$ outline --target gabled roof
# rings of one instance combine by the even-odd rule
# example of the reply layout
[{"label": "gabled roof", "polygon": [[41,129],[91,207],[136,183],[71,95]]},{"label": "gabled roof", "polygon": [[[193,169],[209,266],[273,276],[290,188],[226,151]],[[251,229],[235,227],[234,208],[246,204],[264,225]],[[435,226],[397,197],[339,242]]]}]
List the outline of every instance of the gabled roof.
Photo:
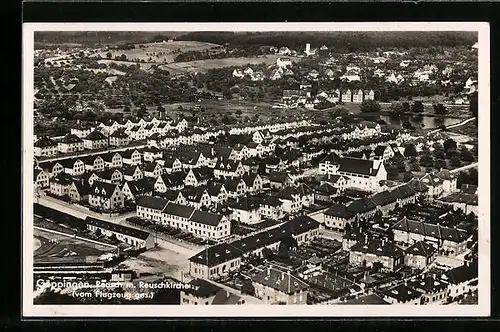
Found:
[{"label": "gabled roof", "polygon": [[203,211],[197,210],[191,215],[190,221],[191,221],[208,225],[212,226],[216,226],[220,223],[223,218],[223,216],[221,215]]},{"label": "gabled roof", "polygon": [[59,183],[57,184],[64,185],[71,185],[74,181],[72,177],[65,173],[61,172],[54,177],[50,179],[50,182]]},{"label": "gabled roof", "polygon": [[90,134],[85,137],[85,140],[97,141],[100,140],[107,140],[107,137],[102,133],[99,131],[95,130],[90,133]]},{"label": "gabled roof", "polygon": [[34,147],[44,148],[48,147],[52,147],[57,146],[57,142],[46,136],[39,138],[34,144]]},{"label": "gabled roof", "polygon": [[156,162],[148,162],[144,164],[143,163],[143,168],[145,172],[154,172],[158,166],[161,170],[161,166]]},{"label": "gabled roof", "polygon": [[117,185],[109,183],[97,181],[94,181],[92,187],[91,185],[91,190],[90,194],[94,196],[98,196],[110,199],[112,195],[117,187]]},{"label": "gabled roof", "polygon": [[166,214],[177,216],[184,218],[189,219],[195,210],[195,209],[189,206],[187,206],[170,202],[165,206],[165,207],[162,212]]},{"label": "gabled roof", "polygon": [[106,162],[112,162],[112,158],[116,155],[118,155],[121,159],[123,158],[121,154],[117,152],[107,152],[109,153],[100,154],[99,156]]},{"label": "gabled roof", "polygon": [[252,282],[260,284],[273,289],[281,293],[288,294],[292,294],[307,290],[310,286],[308,284],[294,276],[290,274],[276,269],[272,267],[267,267],[261,272],[252,277]]},{"label": "gabled roof", "polygon": [[370,239],[367,241],[361,241],[352,246],[349,250],[356,252],[368,253],[373,254],[377,256],[388,257],[399,257],[404,255],[404,252],[396,246],[391,243],[392,242],[376,239]]},{"label": "gabled roof", "polygon": [[317,188],[317,192],[321,193],[319,194],[324,194],[329,195],[336,194],[338,190],[332,185],[329,183],[327,182],[322,184]]},{"label": "gabled roof", "polygon": [[412,196],[416,194],[416,193],[412,186],[405,184],[406,185],[399,186],[395,188],[392,190],[392,194],[396,197],[400,199],[407,198]]},{"label": "gabled roof", "polygon": [[68,134],[58,143],[69,144],[78,143],[82,143],[83,141],[82,139],[77,136],[73,134]]},{"label": "gabled roof", "polygon": [[173,186],[182,185],[184,184],[184,180],[186,176],[186,173],[182,171],[177,171],[179,172],[173,172],[169,174],[163,174],[160,176],[163,182],[166,186]]},{"label": "gabled roof", "polygon": [[124,131],[120,130],[116,130],[109,136],[115,138],[119,138],[124,139],[129,137]]},{"label": "gabled roof", "polygon": [[396,198],[390,191],[386,190],[381,192],[380,192],[370,197],[373,203],[377,206],[382,206],[396,202]]},{"label": "gabled roof", "polygon": [[406,253],[409,254],[417,256],[430,257],[436,252],[436,249],[431,245],[424,241],[419,241],[414,244],[405,250]]},{"label": "gabled roof", "polygon": [[396,299],[399,302],[403,302],[403,303],[420,298],[422,295],[422,293],[414,289],[403,284],[400,284],[400,285],[393,287],[382,292],[385,296]]},{"label": "gabled roof", "polygon": [[358,213],[362,213],[367,212],[376,208],[376,206],[374,202],[369,198],[364,197],[364,198],[357,199],[351,202],[348,206],[348,210],[356,214]]},{"label": "gabled roof", "polygon": [[320,161],[323,163],[327,161],[333,164],[340,164],[340,159],[342,159],[338,156],[339,155],[335,153],[331,153],[322,160]]},{"label": "gabled roof", "polygon": [[127,166],[122,170],[122,174],[125,175],[129,176],[133,176],[137,170],[138,169],[140,170],[139,166]]},{"label": "gabled roof", "polygon": [[185,188],[182,192],[183,195],[188,201],[200,203],[202,198],[206,191],[208,195],[208,193],[207,189],[202,187],[187,187],[189,188]]},{"label": "gabled roof", "polygon": [[332,207],[327,210],[324,214],[330,216],[345,219],[349,219],[353,217],[356,214],[346,208],[348,207],[344,204],[339,204],[335,203]]},{"label": "gabled roof", "polygon": [[98,155],[89,155],[87,156],[79,157],[80,160],[86,165],[93,165],[95,161],[97,158],[101,158],[102,160],[102,157]]},{"label": "gabled roof", "polygon": [[340,159],[339,166],[339,172],[343,172],[366,175],[374,175],[377,173],[377,169],[374,168],[374,161],[370,160],[355,158],[345,157]]},{"label": "gabled roof", "polygon": [[137,198],[137,206],[148,208],[155,210],[160,210],[162,211],[165,207],[167,205],[168,201],[164,199],[159,197],[144,196]]},{"label": "gabled roof", "polygon": [[442,279],[450,283],[455,285],[469,281],[474,280],[472,279],[478,278],[478,262],[470,262],[450,270],[444,273]]}]

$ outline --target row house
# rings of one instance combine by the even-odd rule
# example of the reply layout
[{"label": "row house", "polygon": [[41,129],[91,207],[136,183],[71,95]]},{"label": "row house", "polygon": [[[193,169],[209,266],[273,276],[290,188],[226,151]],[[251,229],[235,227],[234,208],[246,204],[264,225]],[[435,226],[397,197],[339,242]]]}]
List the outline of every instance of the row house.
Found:
[{"label": "row house", "polygon": [[96,181],[119,185],[123,182],[123,173],[118,169],[107,169],[100,172],[93,172],[89,179],[89,183],[92,184]]},{"label": "row house", "polygon": [[134,202],[136,202],[139,197],[146,196],[151,196],[153,192],[154,182],[147,178],[143,178],[138,180],[132,181],[126,181],[122,187],[122,191],[125,197],[125,199]]},{"label": "row house", "polygon": [[75,135],[69,134],[65,136],[64,137],[64,138],[58,142],[58,151],[61,153],[72,153],[82,151],[84,150],[84,144],[82,139]]},{"label": "row house", "polygon": [[349,252],[349,264],[355,266],[363,266],[372,267],[374,263],[381,263],[385,271],[395,272],[404,265],[404,251],[399,248],[388,241],[376,239],[370,239],[366,241],[361,241],[352,246]]},{"label": "row house", "polygon": [[45,171],[42,169],[34,169],[33,173],[33,177],[35,186],[35,188],[44,188],[49,187],[49,174]]},{"label": "row house", "polygon": [[57,196],[62,197],[67,196],[69,192],[71,186],[74,181],[68,174],[64,173],[60,173],[50,179],[49,181],[50,193]]},{"label": "row house", "polygon": [[185,184],[186,173],[179,171],[180,172],[175,172],[168,174],[163,174],[156,179],[154,186],[154,190],[158,192],[163,193],[169,190],[180,190],[184,188]]},{"label": "row house", "polygon": [[122,158],[122,161],[124,165],[129,165],[133,166],[136,165],[140,165],[142,162],[141,158],[141,154],[138,150],[134,149],[127,149],[129,150],[121,151],[120,154]]},{"label": "row house", "polygon": [[245,170],[241,162],[242,161],[236,161],[220,159],[216,164],[213,170],[215,179],[241,177],[245,174]]},{"label": "row house", "polygon": [[64,170],[65,173],[72,176],[76,176],[81,175],[85,173],[85,166],[84,162],[80,159],[75,158],[71,158],[69,159],[64,159],[59,161],[59,163],[63,166]]},{"label": "row house", "polygon": [[186,187],[182,192],[183,197],[186,199],[185,205],[191,206],[196,209],[200,209],[203,207],[210,207],[212,203],[210,194],[209,194],[207,189],[202,187]]},{"label": "row house", "polygon": [[240,201],[234,204],[230,207],[231,211],[230,219],[236,221],[240,223],[251,225],[260,223],[262,221],[260,213],[260,205],[258,201],[246,198],[242,198]]},{"label": "row house", "polygon": [[145,162],[151,162],[159,160],[163,158],[163,151],[153,146],[154,147],[149,147],[142,150],[142,157]]},{"label": "row house", "polygon": [[94,150],[103,149],[109,146],[109,139],[102,133],[98,131],[93,131],[83,138],[83,144],[85,149]]},{"label": "row house", "polygon": [[124,206],[124,202],[125,198],[122,191],[118,185],[104,182],[95,181],[91,187],[89,195],[89,204],[93,207],[103,211],[111,211],[125,207]]},{"label": "row house", "polygon": [[247,190],[248,194],[256,194],[262,191],[263,189],[263,180],[259,174],[257,173],[251,173],[244,175],[242,178],[245,183]]},{"label": "row house", "polygon": [[183,165],[181,161],[177,158],[173,157],[165,157],[162,159],[157,160],[157,164],[158,163],[163,167],[163,171],[168,174],[176,172],[182,171],[183,167],[182,168]]},{"label": "row house", "polygon": [[184,184],[187,186],[194,186],[194,187],[207,185],[208,181],[213,179],[214,175],[214,171],[210,168],[205,166],[206,167],[194,168],[190,169],[186,176],[184,180]]},{"label": "row house", "polygon": [[298,244],[306,243],[316,238],[319,234],[319,224],[311,218],[306,216],[300,216],[284,223],[278,227],[270,229],[241,238],[231,243],[221,243],[203,250],[189,258],[190,265],[189,270],[190,275],[197,278],[214,279],[218,279],[226,276],[233,271],[239,270],[244,259],[251,254],[261,256],[264,248],[268,248],[272,250],[277,250],[282,239],[291,236],[296,239]]},{"label": "row house", "polygon": [[125,167],[122,171],[124,181],[136,181],[141,179],[144,177],[144,173],[139,166],[135,165],[137,166],[129,166]]},{"label": "row house", "polygon": [[460,230],[456,229],[409,219],[405,217],[393,226],[392,230],[395,242],[406,246],[410,246],[419,241],[425,241],[437,248],[443,253],[455,256],[465,252],[468,238],[466,233]]},{"label": "row house", "polygon": [[60,162],[56,161],[54,162],[48,162],[39,164],[39,167],[45,171],[49,175],[49,179],[54,177],[58,174],[60,173],[64,173],[64,167]]},{"label": "row house", "polygon": [[109,134],[109,146],[118,147],[128,146],[129,145],[131,140],[128,134],[127,134],[123,131],[119,130],[115,130],[110,136]]},{"label": "row house", "polygon": [[227,192],[229,198],[233,199],[237,199],[247,193],[247,188],[246,184],[244,180],[240,178],[235,178],[231,179],[221,179],[217,180],[217,182],[223,184]]},{"label": "row house", "polygon": [[207,189],[209,196],[210,194],[211,204],[215,207],[217,207],[221,205],[226,203],[229,197],[228,198],[228,193],[225,187],[222,183],[208,183],[207,185]]},{"label": "row house", "polygon": [[85,171],[103,171],[105,168],[105,162],[101,156],[97,155],[98,156],[89,155],[87,156],[81,157],[79,158],[84,164]]},{"label": "row house", "polygon": [[37,140],[34,144],[34,156],[37,157],[49,157],[57,155],[59,152],[58,147],[58,143],[51,139],[51,138],[44,136]]},{"label": "row house", "polygon": [[90,127],[82,126],[80,126],[76,128],[71,128],[70,133],[70,134],[75,135],[83,139],[83,138],[87,137],[90,133],[94,131],[94,128]]},{"label": "row house", "polygon": [[163,170],[160,164],[156,162],[149,162],[142,165],[142,170],[145,177],[156,178],[163,174]]},{"label": "row house", "polygon": [[103,159],[106,168],[119,168],[123,167],[123,159],[121,154],[117,152],[109,152],[107,153],[98,155]]}]

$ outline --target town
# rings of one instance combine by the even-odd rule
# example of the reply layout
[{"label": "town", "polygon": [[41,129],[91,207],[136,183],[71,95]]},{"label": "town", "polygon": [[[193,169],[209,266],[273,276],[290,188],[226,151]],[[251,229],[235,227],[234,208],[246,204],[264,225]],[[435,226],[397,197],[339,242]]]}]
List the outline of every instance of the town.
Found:
[{"label": "town", "polygon": [[[201,42],[205,35],[155,35],[147,42],[99,46],[44,46],[46,35],[35,50],[35,100],[33,154],[34,261],[35,303],[155,303],[188,305],[241,304],[389,304],[478,304],[478,200],[477,43],[474,38],[455,38],[458,44],[438,47],[377,47],[369,51],[343,51],[319,37],[301,44],[249,47],[215,42],[225,35]],[[138,285],[157,282],[187,285],[168,289],[132,287],[139,294],[127,300],[94,296],[73,297],[71,293],[92,294],[98,290],[88,286],[55,290],[35,284],[40,279],[63,281],[69,279],[84,282],[106,281],[119,283],[112,290],[117,294],[132,292],[119,282]],[[428,59],[428,51],[438,54]]]}]

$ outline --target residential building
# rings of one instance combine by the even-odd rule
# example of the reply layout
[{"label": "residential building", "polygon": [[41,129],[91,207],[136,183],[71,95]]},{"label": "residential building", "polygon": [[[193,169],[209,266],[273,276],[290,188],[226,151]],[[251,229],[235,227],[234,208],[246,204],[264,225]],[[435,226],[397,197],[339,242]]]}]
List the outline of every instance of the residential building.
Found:
[{"label": "residential building", "polygon": [[108,147],[109,143],[108,139],[104,134],[99,131],[96,130],[91,132],[88,135],[83,138],[83,144],[85,149],[94,150],[102,149]]},{"label": "residential building", "polygon": [[58,151],[61,153],[73,153],[77,152],[85,150],[84,149],[84,144],[82,139],[75,135],[69,134],[67,134],[63,139],[58,142]]},{"label": "residential building", "polygon": [[265,304],[283,304],[290,305],[295,304],[306,305],[309,285],[303,281],[287,272],[282,271],[270,266],[268,266],[261,272],[252,277],[252,283],[255,289],[255,295],[263,300]]},{"label": "residential building", "polygon": [[91,190],[89,194],[89,204],[93,207],[103,211],[111,211],[119,209],[124,207],[124,196],[121,190],[118,185],[104,182],[94,181],[91,187]]},{"label": "residential building", "polygon": [[189,282],[190,287],[180,291],[180,305],[239,305],[245,304],[245,299],[218,286],[203,279],[195,279]]},{"label": "residential building", "polygon": [[59,152],[58,147],[58,143],[46,136],[44,136],[37,140],[34,144],[34,156],[37,157],[49,157],[57,155]]},{"label": "residential building", "polygon": [[85,221],[89,230],[95,232],[99,231],[102,234],[108,237],[114,236],[118,240],[136,248],[152,249],[151,248],[155,247],[155,240],[153,234],[145,231],[114,223],[90,217],[86,217]]},{"label": "residential building", "polygon": [[378,262],[382,264],[384,270],[391,271],[396,271],[404,265],[404,252],[387,240],[369,239],[370,240],[359,242],[357,243],[350,248],[349,257],[349,264],[354,265],[365,265],[369,267]]}]

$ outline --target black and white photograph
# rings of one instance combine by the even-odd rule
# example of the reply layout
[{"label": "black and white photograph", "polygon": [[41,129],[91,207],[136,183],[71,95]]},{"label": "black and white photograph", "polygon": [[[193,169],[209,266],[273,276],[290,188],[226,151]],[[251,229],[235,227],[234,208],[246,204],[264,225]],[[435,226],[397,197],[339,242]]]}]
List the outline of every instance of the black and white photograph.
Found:
[{"label": "black and white photograph", "polygon": [[487,23],[368,23],[285,23],[36,23],[23,25],[23,315],[28,316],[145,316],[150,317],[261,316],[487,316],[490,309],[489,29]]}]

